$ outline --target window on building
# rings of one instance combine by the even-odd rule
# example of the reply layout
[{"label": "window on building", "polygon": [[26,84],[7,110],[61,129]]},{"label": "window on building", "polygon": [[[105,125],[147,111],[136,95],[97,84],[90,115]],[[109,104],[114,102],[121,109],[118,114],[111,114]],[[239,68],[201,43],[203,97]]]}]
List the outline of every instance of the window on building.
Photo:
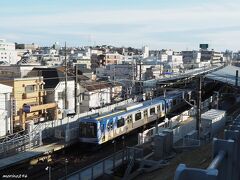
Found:
[{"label": "window on building", "polygon": [[58,92],[58,100],[62,100],[64,97],[64,92]]},{"label": "window on building", "polygon": [[150,109],[150,115],[156,114],[155,113],[155,107],[154,107]]},{"label": "window on building", "polygon": [[117,128],[124,126],[125,123],[124,118],[120,118],[122,119],[118,119],[117,122]]},{"label": "window on building", "polygon": [[135,121],[137,121],[141,119],[142,119],[142,117],[141,112],[137,113],[135,115]]},{"label": "window on building", "polygon": [[84,96],[84,93],[81,94],[81,98],[82,102],[84,100],[86,100]]},{"label": "window on building", "polygon": [[25,92],[28,93],[34,92],[36,89],[36,85],[27,85],[25,88]]}]

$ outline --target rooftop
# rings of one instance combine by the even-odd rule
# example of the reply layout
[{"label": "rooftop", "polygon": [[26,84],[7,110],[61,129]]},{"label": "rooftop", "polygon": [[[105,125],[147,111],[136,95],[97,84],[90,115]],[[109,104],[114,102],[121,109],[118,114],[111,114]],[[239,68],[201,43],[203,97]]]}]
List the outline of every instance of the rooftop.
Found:
[{"label": "rooftop", "polygon": [[[218,81],[231,85],[235,85],[236,77],[236,71],[238,70],[240,73],[240,68],[235,66],[227,66],[221,69],[211,73],[205,76],[207,77],[207,78]],[[238,80],[238,88],[240,85],[240,77]]]}]

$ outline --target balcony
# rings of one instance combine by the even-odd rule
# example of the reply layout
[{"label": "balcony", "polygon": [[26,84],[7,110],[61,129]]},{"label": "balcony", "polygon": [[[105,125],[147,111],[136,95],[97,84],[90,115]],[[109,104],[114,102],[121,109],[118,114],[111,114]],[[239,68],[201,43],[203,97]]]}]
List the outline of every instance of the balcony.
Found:
[{"label": "balcony", "polygon": [[39,92],[36,91],[36,92],[23,93],[23,99],[26,99],[39,97]]},{"label": "balcony", "polygon": [[57,104],[55,103],[46,103],[48,104],[43,104],[39,105],[35,104],[37,105],[29,104],[27,104],[23,106],[23,111],[27,113],[35,112],[38,111],[46,109],[50,109],[58,107],[57,106]]},{"label": "balcony", "polygon": [[42,97],[46,95],[46,92],[44,91],[35,91],[33,92],[23,93],[23,99],[27,99],[32,98]]}]

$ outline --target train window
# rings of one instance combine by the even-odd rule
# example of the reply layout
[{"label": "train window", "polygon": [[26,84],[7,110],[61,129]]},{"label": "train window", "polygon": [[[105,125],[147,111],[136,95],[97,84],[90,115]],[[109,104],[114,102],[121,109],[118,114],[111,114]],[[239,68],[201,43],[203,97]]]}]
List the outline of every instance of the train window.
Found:
[{"label": "train window", "polygon": [[96,123],[86,122],[87,123],[83,122],[85,123],[80,123],[80,130],[79,128],[80,137],[93,138],[97,137],[97,125]]},{"label": "train window", "polygon": [[118,119],[117,122],[117,128],[124,126],[125,123],[124,118],[120,118],[122,119]]},{"label": "train window", "polygon": [[107,125],[107,129],[109,130],[113,129],[113,123],[111,122],[110,121]]},{"label": "train window", "polygon": [[135,121],[137,121],[141,119],[142,119],[142,117],[141,112],[137,113],[135,115]]},{"label": "train window", "polygon": [[155,111],[155,107],[154,107],[150,109],[150,115],[152,115],[156,113]]},{"label": "train window", "polygon": [[177,102],[175,98],[173,101],[173,106],[177,104]]},{"label": "train window", "polygon": [[163,112],[165,108],[165,104],[162,104],[162,110]]},{"label": "train window", "polygon": [[148,111],[146,110],[144,110],[144,117],[147,117],[148,115]]},{"label": "train window", "polygon": [[160,105],[157,106],[157,111],[160,112]]}]

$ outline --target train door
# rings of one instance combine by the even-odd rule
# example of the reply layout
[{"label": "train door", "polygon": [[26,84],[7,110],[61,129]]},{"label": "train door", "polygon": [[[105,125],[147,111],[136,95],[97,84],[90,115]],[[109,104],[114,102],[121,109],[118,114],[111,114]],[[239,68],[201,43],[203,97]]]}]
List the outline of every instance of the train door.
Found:
[{"label": "train door", "polygon": [[137,128],[143,125],[144,120],[142,119],[144,119],[143,116],[142,112],[140,111],[134,114],[134,119],[133,128]]},{"label": "train door", "polygon": [[166,106],[165,108],[165,103],[162,103],[161,106],[161,117],[165,116],[165,110]]},{"label": "train door", "polygon": [[107,124],[107,139],[109,140],[113,138],[114,137],[114,133],[113,130],[114,126],[113,121],[109,121]]},{"label": "train door", "polygon": [[127,118],[126,131],[128,132],[132,130],[133,126],[133,122],[132,115],[128,115]]},{"label": "train door", "polygon": [[161,116],[161,106],[159,104],[157,107],[157,118],[160,118]]},{"label": "train door", "polygon": [[101,134],[101,138],[102,142],[105,142],[106,141],[105,130],[106,132],[105,125],[106,124],[101,124],[100,126]]},{"label": "train door", "polygon": [[148,122],[148,109],[145,109],[143,113],[144,113],[144,124],[147,124]]},{"label": "train door", "polygon": [[125,133],[125,118],[121,117],[117,119],[115,124],[117,125],[114,127],[115,131],[114,129],[115,134],[114,132],[114,137],[116,137]]}]

